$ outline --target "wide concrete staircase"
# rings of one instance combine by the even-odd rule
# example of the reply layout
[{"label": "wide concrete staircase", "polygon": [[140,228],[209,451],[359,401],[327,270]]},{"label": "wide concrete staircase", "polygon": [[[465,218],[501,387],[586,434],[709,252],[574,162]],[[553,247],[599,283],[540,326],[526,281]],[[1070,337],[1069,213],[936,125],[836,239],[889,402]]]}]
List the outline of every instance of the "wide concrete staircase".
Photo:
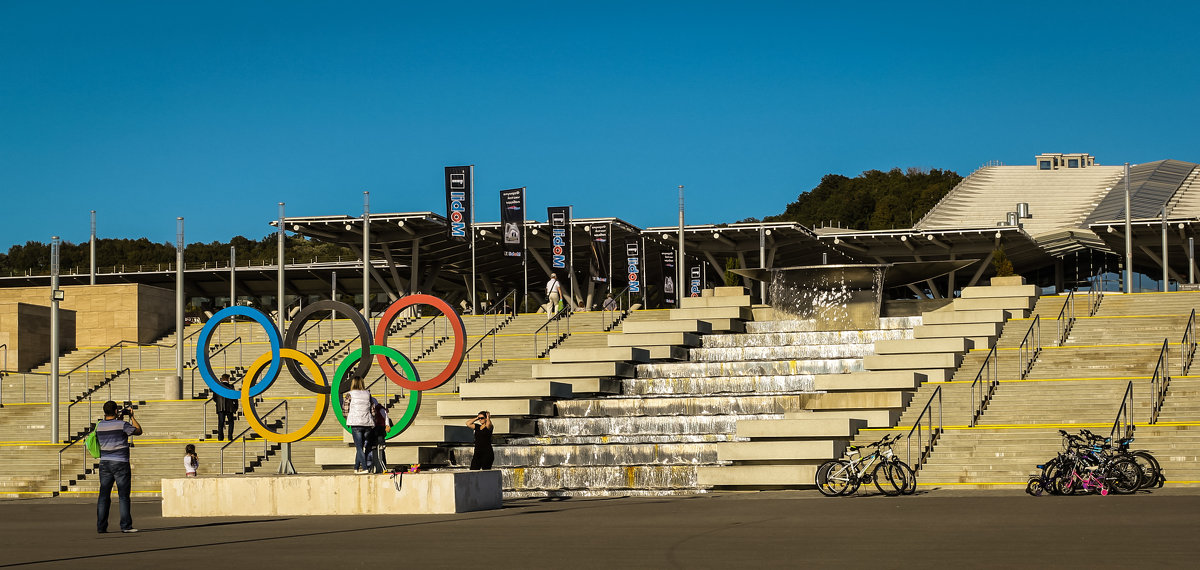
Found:
[{"label": "wide concrete staircase", "polygon": [[[1190,313],[1200,302],[1198,292],[1159,294],[1105,295],[1095,316],[1089,316],[1087,303],[1075,303],[1076,320],[1065,343],[1057,346],[1058,318],[1066,296],[1041,297],[1030,317],[1008,321],[992,355],[998,365],[993,373],[999,380],[983,412],[971,428],[982,390],[979,384],[971,387],[989,353],[979,348],[970,352],[951,382],[923,385],[899,423],[905,434],[936,390],[940,390],[941,414],[946,429],[920,473],[919,485],[935,487],[1002,487],[1023,485],[1035,466],[1051,458],[1061,447],[1060,428],[1072,432],[1082,428],[1107,435],[1111,430],[1128,386],[1133,382],[1132,417],[1136,425],[1135,447],[1150,450],[1162,462],[1169,485],[1200,483],[1200,472],[1195,461],[1200,449],[1200,405],[1196,405],[1197,380],[1180,374],[1180,341]],[[1173,378],[1158,423],[1149,425],[1152,405],[1151,381],[1164,340],[1168,341],[1168,367]],[[1044,346],[1023,379],[1019,345],[1039,315]],[[882,433],[867,432],[859,442],[877,439]]]}]

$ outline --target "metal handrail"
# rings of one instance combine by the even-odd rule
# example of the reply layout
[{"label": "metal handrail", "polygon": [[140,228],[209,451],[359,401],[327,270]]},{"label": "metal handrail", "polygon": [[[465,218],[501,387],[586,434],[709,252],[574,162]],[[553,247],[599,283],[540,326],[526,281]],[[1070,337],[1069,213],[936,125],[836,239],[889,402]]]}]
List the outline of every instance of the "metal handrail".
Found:
[{"label": "metal handrail", "polygon": [[620,300],[623,294],[628,301],[628,292],[629,288],[628,285],[625,289],[613,296],[614,304],[612,308],[601,306],[602,330],[607,331],[613,330],[630,312],[629,305],[622,303]]},{"label": "metal handrail", "polygon": [[[570,305],[564,305],[564,307],[551,317],[533,333],[534,343],[534,354],[535,358],[539,358],[544,357],[546,353],[564,339],[570,335],[570,319],[572,312]],[[539,338],[544,334],[545,336],[545,350],[539,350]],[[554,340],[551,340],[549,326],[554,323]],[[565,335],[561,329],[561,322],[566,320],[566,330]]]},{"label": "metal handrail", "polygon": [[1089,279],[1090,285],[1087,296],[1089,309],[1088,314],[1089,317],[1095,316],[1098,311],[1104,295],[1103,286],[1102,284],[1100,289],[1096,286],[1096,282],[1103,284],[1102,280],[1098,278],[1094,279]]},{"label": "metal handrail", "polygon": [[1128,385],[1110,431],[1110,438],[1114,439],[1118,438],[1118,433],[1120,438],[1127,438],[1132,436],[1136,427],[1133,421],[1133,383],[1131,380]]},{"label": "metal handrail", "polygon": [[[244,341],[240,335],[234,339],[220,346],[209,355],[210,359],[222,353],[235,344],[239,344],[239,349],[238,362],[244,362],[243,355]],[[195,378],[198,367],[192,367],[190,375],[190,397],[195,399]],[[228,369],[228,362],[226,358],[223,368]]]},{"label": "metal handrail", "polygon": [[[242,443],[242,474],[246,474],[246,443],[247,433],[252,432],[253,427],[247,427],[241,432],[227,443],[220,448],[220,474],[224,475],[224,450],[240,439]],[[282,418],[285,424],[284,431],[289,432],[287,424],[288,418],[288,401],[284,400],[264,413],[259,416],[260,420],[264,420],[271,414],[281,407],[285,408]],[[270,441],[262,437],[264,444],[264,457],[265,457]]]},{"label": "metal handrail", "polygon": [[[472,374],[480,373],[493,363],[497,362],[496,353],[496,328],[487,332],[470,347],[464,354],[464,360],[467,366],[467,382],[472,382]],[[483,356],[479,356],[477,367],[472,368],[472,351],[478,356],[479,351],[474,350],[480,346],[483,341],[490,337],[492,338],[491,347],[491,356],[485,364]],[[455,374],[455,391],[458,392],[458,375],[463,371],[461,370]]]},{"label": "metal handrail", "polygon": [[[941,386],[938,386],[914,423],[907,436],[907,462],[915,470],[919,471],[926,461],[939,437],[944,431],[942,417],[942,399]],[[918,455],[915,464],[913,460],[912,447],[912,439],[915,432],[917,436]],[[933,424],[932,406],[936,397],[937,403],[937,426]],[[923,419],[928,427],[922,424]]]},{"label": "metal handrail", "polygon": [[[128,375],[127,397],[125,401],[132,401],[131,393],[132,375],[130,368],[125,368],[116,372],[113,376],[108,378],[91,388],[86,395],[86,400],[88,403],[88,410],[89,418],[92,414],[92,395],[103,386],[108,385],[109,389],[108,399],[112,400],[111,386],[114,381],[123,375]],[[82,396],[68,404],[66,409],[67,433],[70,438],[71,426],[71,413],[72,409],[75,405],[83,402],[85,397]]]},{"label": "metal handrail", "polygon": [[991,399],[999,382],[998,350],[994,345],[989,351],[971,386],[972,400],[974,407],[969,427],[975,427]]},{"label": "metal handrail", "polygon": [[13,376],[19,374],[22,376],[22,403],[27,403],[27,380],[29,375],[40,376],[44,377],[45,383],[45,392],[47,396],[47,401],[49,398],[49,384],[50,374],[46,372],[35,372],[31,371],[27,372],[22,372],[15,370],[9,370],[0,370],[0,376]]},{"label": "metal handrail", "polygon": [[1021,371],[1020,378],[1025,379],[1031,371],[1042,349],[1040,330],[1040,315],[1035,315],[1034,319],[1029,328],[1026,332],[1018,348],[1018,352]]},{"label": "metal handrail", "polygon": [[1195,331],[1196,317],[1196,311],[1193,307],[1183,334],[1180,345],[1180,354],[1181,358],[1180,375],[1185,377],[1189,373],[1197,348],[1197,344]]},{"label": "metal handrail", "polygon": [[1152,409],[1149,423],[1153,424],[1157,423],[1161,409],[1165,400],[1166,393],[1171,380],[1168,363],[1168,339],[1164,339],[1151,382],[1152,396]]},{"label": "metal handrail", "polygon": [[[63,453],[73,446],[86,438],[84,437],[79,437],[58,450],[58,485],[54,493],[56,497],[63,489],[62,480],[63,482],[62,471],[62,461]],[[81,446],[84,458],[85,466],[87,462],[87,455],[86,446]],[[88,430],[84,432],[86,434],[95,429],[95,421],[90,425]],[[99,461],[97,457],[97,462]]]},{"label": "metal handrail", "polygon": [[1056,319],[1058,330],[1058,346],[1064,345],[1076,321],[1075,312],[1074,290],[1069,291],[1061,309]]},{"label": "metal handrail", "polygon": [[0,370],[0,407],[3,407],[3,384],[4,386],[3,377],[7,375],[8,367],[8,347],[6,343],[0,344],[0,348],[3,348],[4,352],[3,361],[3,366]]}]

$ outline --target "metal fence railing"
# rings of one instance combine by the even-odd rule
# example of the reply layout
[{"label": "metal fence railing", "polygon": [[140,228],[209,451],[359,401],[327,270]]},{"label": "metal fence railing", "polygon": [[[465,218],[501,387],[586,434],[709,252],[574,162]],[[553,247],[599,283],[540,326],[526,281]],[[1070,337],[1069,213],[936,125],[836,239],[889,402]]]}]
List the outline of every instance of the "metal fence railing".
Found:
[{"label": "metal fence railing", "polygon": [[998,352],[994,345],[989,351],[971,386],[972,401],[974,406],[969,427],[975,426],[990,402],[999,382]]},{"label": "metal fence railing", "polygon": [[1168,362],[1168,339],[1164,339],[1157,361],[1151,382],[1151,388],[1152,406],[1149,424],[1153,424],[1157,423],[1166,395],[1171,379]]},{"label": "metal fence railing", "polygon": [[[907,462],[915,470],[919,470],[927,462],[928,458],[944,429],[942,415],[942,388],[938,385],[907,435]],[[917,452],[915,462],[913,452],[913,440],[916,435]],[[937,403],[936,410],[936,426],[934,422],[934,405],[935,399]]]},{"label": "metal fence railing", "polygon": [[1040,314],[1035,316],[1029,328],[1026,332],[1018,348],[1018,353],[1020,365],[1020,379],[1026,379],[1033,367],[1042,349],[1040,321]]}]

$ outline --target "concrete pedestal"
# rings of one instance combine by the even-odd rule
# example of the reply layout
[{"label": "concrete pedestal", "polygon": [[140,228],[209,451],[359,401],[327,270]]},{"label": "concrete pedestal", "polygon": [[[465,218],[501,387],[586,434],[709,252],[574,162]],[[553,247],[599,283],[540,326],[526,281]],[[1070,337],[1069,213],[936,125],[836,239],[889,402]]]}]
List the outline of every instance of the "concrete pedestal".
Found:
[{"label": "concrete pedestal", "polygon": [[400,475],[401,488],[397,490],[394,479],[387,475],[317,475],[209,477],[162,479],[162,511],[164,517],[283,516],[374,514],[447,514],[500,508],[502,504],[502,478],[499,470],[418,473]]}]

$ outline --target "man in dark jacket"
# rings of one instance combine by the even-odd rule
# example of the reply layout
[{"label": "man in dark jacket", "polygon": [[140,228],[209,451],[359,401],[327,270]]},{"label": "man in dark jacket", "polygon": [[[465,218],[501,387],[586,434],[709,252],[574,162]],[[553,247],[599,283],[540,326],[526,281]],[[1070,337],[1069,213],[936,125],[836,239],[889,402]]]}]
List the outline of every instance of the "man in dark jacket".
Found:
[{"label": "man in dark jacket", "polygon": [[[219,440],[224,440],[227,432],[229,440],[233,440],[234,424],[234,419],[238,410],[239,404],[238,400],[226,398],[216,393],[214,400],[218,422],[217,436]],[[230,374],[223,374],[219,382],[227,388],[234,389],[231,379]]]}]

